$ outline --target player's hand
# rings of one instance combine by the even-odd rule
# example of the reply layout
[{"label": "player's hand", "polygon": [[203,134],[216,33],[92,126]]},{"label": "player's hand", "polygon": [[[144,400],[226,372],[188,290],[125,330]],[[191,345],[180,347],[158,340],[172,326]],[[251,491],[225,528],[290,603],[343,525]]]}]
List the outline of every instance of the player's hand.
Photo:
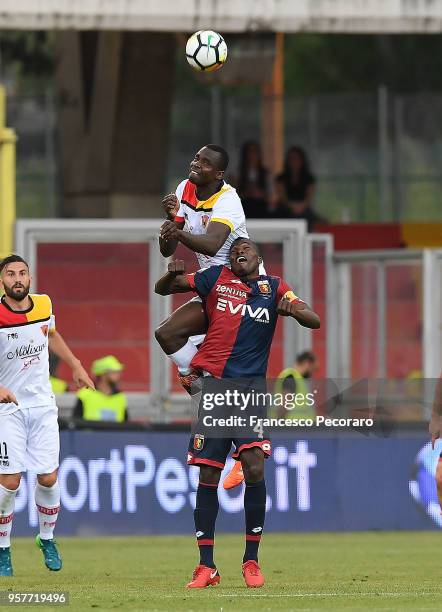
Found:
[{"label": "player's hand", "polygon": [[18,402],[14,394],[7,388],[0,385],[0,403],[13,403],[17,405],[18,407]]},{"label": "player's hand", "polygon": [[178,229],[174,221],[166,220],[161,227],[160,232],[160,236],[163,240],[167,241],[173,239],[178,239]]},{"label": "player's hand", "polygon": [[178,211],[179,207],[179,203],[175,193],[170,193],[164,197],[162,201],[162,205],[166,214],[167,219],[173,221]]},{"label": "player's hand", "polygon": [[93,382],[89,376],[84,368],[80,364],[75,367],[72,372],[73,379],[78,390],[86,387],[95,390],[95,386]]},{"label": "player's hand", "polygon": [[277,307],[277,314],[281,316],[294,316],[298,307],[298,303],[295,301],[290,301],[286,298],[282,298],[279,303]]},{"label": "player's hand", "polygon": [[175,261],[171,261],[168,265],[168,272],[171,274],[175,275],[184,274],[185,272],[185,265],[184,261],[180,260],[173,260]]},{"label": "player's hand", "polygon": [[433,450],[434,450],[436,440],[440,438],[440,435],[442,427],[442,417],[438,415],[432,415],[429,425],[429,431],[431,438],[431,442]]}]

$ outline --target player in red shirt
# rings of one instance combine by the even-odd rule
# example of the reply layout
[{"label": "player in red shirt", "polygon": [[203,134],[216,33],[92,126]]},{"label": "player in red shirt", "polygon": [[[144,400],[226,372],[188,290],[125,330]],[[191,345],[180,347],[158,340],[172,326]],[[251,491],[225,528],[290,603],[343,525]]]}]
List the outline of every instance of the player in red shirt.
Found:
[{"label": "player in red shirt", "polygon": [[[278,315],[293,317],[303,326],[315,329],[320,327],[319,317],[297,296],[281,278],[259,274],[260,257],[257,247],[247,238],[238,238],[231,246],[229,256],[231,268],[220,264],[187,276],[184,272],[184,262],[176,261],[169,264],[168,273],[156,283],[155,291],[162,295],[193,291],[205,300],[208,325],[206,337],[191,363],[191,367],[202,375],[225,379],[265,379],[269,355]],[[215,524],[218,511],[217,489],[224,464],[233,443],[236,448],[233,458],[239,458],[244,472],[246,485],[244,500],[246,523],[246,543],[242,569],[247,587],[260,587],[265,583],[258,562],[258,549],[264,524],[266,497],[264,474],[264,458],[270,454],[270,440],[263,435],[254,437],[207,438],[197,432],[189,441],[188,464],[201,466],[194,516],[196,535],[200,553],[200,561],[188,588],[202,588],[219,583],[220,577],[213,558]]]}]

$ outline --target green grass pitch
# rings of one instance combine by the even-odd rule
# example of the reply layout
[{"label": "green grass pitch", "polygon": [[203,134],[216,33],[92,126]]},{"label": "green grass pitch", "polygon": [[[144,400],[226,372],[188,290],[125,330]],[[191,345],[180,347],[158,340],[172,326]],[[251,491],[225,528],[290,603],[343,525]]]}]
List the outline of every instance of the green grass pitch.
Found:
[{"label": "green grass pitch", "polygon": [[[202,590],[188,591],[183,587],[190,578],[197,559],[196,545],[191,537],[60,538],[59,542],[65,568],[59,573],[49,573],[43,565],[42,558],[31,538],[18,538],[13,541],[14,578],[0,578],[0,591],[69,591],[70,605],[59,609],[74,610],[113,609],[191,611],[298,610],[442,610],[441,560],[442,554],[441,535],[436,532],[412,532],[390,533],[374,533],[320,534],[264,534],[260,561],[267,583],[262,589],[246,589],[241,574],[243,535],[219,535],[216,540],[216,560],[221,576],[220,585]],[[13,605],[10,610],[28,610],[32,607]],[[55,608],[38,606],[39,610]]]}]

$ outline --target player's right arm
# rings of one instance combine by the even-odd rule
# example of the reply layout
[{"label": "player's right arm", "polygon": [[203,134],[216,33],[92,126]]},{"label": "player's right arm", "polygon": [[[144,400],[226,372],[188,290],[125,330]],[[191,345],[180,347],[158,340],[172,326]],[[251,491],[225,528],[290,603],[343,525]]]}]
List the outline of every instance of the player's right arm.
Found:
[{"label": "player's right arm", "polygon": [[167,295],[184,292],[192,291],[192,287],[185,272],[185,265],[184,261],[178,260],[168,263],[168,272],[155,283],[155,293],[162,295]]},{"label": "player's right arm", "polygon": [[185,274],[185,263],[179,259],[168,264],[168,271],[155,285],[155,292],[161,295],[166,295],[191,291],[197,293],[200,297],[204,298],[208,296],[212,290],[224,266],[220,265],[212,266],[194,273],[189,274]]},{"label": "player's right arm", "polygon": [[442,430],[442,372],[439,378],[436,383],[435,396],[433,404],[432,414],[431,419],[429,425],[429,431],[431,438],[432,448],[434,449],[435,444],[436,440],[440,438]]},{"label": "player's right arm", "polygon": [[[185,223],[184,216],[183,205],[180,203],[184,189],[184,187],[187,181],[182,181],[178,186],[175,193],[171,193],[165,196],[162,201],[162,206],[166,216],[166,220],[173,222],[177,229],[183,229]],[[160,234],[159,241],[160,252],[164,257],[168,257],[174,254],[178,244],[178,240],[172,237],[163,237],[161,232]]]},{"label": "player's right arm", "polygon": [[[177,229],[183,229],[184,225],[184,221],[179,219],[181,218],[176,215],[179,209],[178,199],[175,193],[168,194],[163,200],[162,204],[165,211],[167,220],[171,221],[176,225]],[[173,238],[163,238],[160,234],[159,239],[160,252],[164,257],[168,257],[174,254],[178,244],[178,240]]]},{"label": "player's right arm", "polygon": [[0,403],[8,404],[9,403],[13,403],[17,405],[18,407],[18,402],[14,394],[7,388],[1,385],[0,386]]}]

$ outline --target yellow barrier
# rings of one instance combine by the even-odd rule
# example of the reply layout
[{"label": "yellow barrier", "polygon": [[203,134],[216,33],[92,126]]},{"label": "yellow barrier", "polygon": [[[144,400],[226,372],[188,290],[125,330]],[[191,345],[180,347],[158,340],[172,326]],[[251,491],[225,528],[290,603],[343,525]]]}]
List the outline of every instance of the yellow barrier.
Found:
[{"label": "yellow barrier", "polygon": [[6,96],[4,87],[0,86],[0,258],[9,255],[13,250],[13,232],[16,215],[15,192],[15,185],[16,179],[15,175],[16,165],[16,135],[13,129],[5,127],[6,115]]}]

